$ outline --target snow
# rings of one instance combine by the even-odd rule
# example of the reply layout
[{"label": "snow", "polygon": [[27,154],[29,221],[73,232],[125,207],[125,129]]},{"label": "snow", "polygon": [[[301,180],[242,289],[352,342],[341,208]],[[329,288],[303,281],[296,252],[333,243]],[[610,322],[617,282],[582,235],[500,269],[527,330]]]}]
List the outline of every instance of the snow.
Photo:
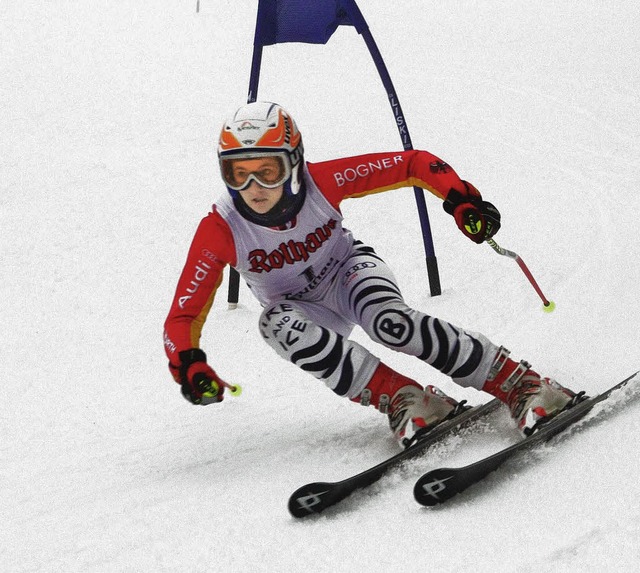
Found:
[{"label": "snow", "polygon": [[[592,418],[580,431],[515,460],[446,506],[429,510],[414,503],[411,491],[416,477],[434,467],[463,465],[518,439],[505,412],[498,413],[481,432],[451,439],[328,512],[300,523],[287,514],[288,495],[306,482],[340,480],[396,452],[382,415],[337,398],[321,384],[275,356],[257,334],[258,305],[243,286],[238,310],[227,310],[224,284],[205,328],[203,344],[220,375],[244,386],[243,396],[204,409],[188,405],[167,373],[161,338],[162,325],[195,227],[221,189],[214,143],[223,118],[246,99],[257,2],[203,1],[197,14],[196,2],[107,0],[39,2],[0,2],[0,269],[0,409],[0,570],[9,572],[272,571],[636,571],[640,560],[639,401]],[[415,146],[435,152],[476,185],[504,214],[498,243],[522,256],[557,311],[547,315],[516,263],[462,237],[434,197],[427,196],[443,288],[441,297],[429,297],[418,220],[410,189],[345,203],[348,226],[390,262],[411,305],[487,336],[570,387],[596,393],[638,369],[640,172],[639,31],[636,2],[472,1],[434,3],[359,2],[393,78]],[[265,48],[259,97],[282,103],[297,118],[310,161],[401,147],[391,110],[364,44],[352,28],[342,27],[325,47],[293,44]],[[354,337],[401,371],[475,404],[488,397],[459,387],[416,360],[377,347],[356,330]]]}]

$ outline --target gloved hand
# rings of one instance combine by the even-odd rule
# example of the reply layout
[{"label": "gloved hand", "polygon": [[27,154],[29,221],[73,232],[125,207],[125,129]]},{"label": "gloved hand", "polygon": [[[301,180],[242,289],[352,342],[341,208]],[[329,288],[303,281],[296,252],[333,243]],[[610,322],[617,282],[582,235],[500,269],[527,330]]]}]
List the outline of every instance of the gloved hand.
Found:
[{"label": "gloved hand", "polygon": [[180,365],[176,366],[170,363],[169,368],[174,378],[181,386],[181,394],[190,402],[197,405],[206,405],[223,401],[224,395],[224,383],[206,361],[206,355],[199,347],[179,352]]},{"label": "gloved hand", "polygon": [[472,185],[463,181],[467,191],[466,195],[452,188],[443,204],[444,210],[453,216],[459,229],[471,240],[479,244],[492,237],[500,230],[501,220],[500,213],[494,205],[483,200],[478,190]]}]

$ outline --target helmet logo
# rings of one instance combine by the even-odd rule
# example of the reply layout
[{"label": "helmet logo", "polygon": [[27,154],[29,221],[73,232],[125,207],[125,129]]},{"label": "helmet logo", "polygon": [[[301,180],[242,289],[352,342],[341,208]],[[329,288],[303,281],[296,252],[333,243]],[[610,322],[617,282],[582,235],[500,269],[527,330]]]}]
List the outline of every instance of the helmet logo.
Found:
[{"label": "helmet logo", "polygon": [[291,127],[287,117],[284,122],[285,134],[284,132],[285,139],[285,143],[289,144],[291,140]]},{"label": "helmet logo", "polygon": [[254,125],[250,122],[248,121],[244,121],[237,129],[238,131],[253,130],[259,130],[260,128]]}]

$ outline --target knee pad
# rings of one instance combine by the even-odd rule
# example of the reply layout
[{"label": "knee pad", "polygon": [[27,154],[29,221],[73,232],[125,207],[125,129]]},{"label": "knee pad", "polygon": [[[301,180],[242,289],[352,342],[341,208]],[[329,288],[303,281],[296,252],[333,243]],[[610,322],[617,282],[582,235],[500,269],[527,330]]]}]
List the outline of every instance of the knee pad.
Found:
[{"label": "knee pad", "polygon": [[305,313],[293,303],[281,302],[266,308],[260,318],[259,327],[264,340],[282,357],[296,365],[316,378],[322,380],[337,394],[351,398],[359,394],[370,378],[379,361],[363,347],[332,330],[319,325],[307,317]]},{"label": "knee pad", "polygon": [[286,302],[279,302],[264,309],[260,317],[259,326],[261,334],[267,343],[283,356],[289,357],[289,353],[294,346],[299,343],[301,338],[308,338],[310,334],[314,339],[313,334],[306,331],[320,328],[310,322],[306,315],[293,304]]}]

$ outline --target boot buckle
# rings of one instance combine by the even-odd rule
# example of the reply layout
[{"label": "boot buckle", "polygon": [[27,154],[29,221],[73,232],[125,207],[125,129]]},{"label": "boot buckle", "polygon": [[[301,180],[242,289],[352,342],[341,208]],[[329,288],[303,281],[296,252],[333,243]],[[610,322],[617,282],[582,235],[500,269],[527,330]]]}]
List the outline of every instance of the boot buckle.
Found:
[{"label": "boot buckle", "polygon": [[515,386],[526,372],[531,368],[531,364],[523,360],[522,360],[514,370],[505,380],[500,386],[500,390],[506,394]]},{"label": "boot buckle", "polygon": [[504,365],[506,361],[510,354],[509,350],[502,346],[501,346],[490,369],[487,380],[489,382],[493,381]]}]

